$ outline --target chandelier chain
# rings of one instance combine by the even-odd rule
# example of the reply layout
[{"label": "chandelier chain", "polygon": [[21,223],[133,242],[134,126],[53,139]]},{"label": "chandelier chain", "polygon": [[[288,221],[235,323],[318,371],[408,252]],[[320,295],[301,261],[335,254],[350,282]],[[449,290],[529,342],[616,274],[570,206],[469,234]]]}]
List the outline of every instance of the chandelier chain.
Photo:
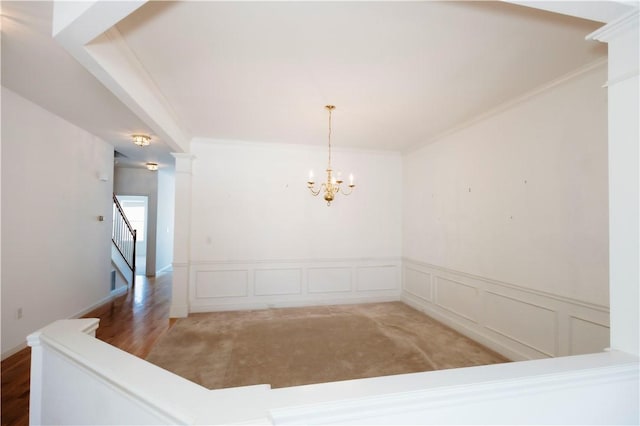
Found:
[{"label": "chandelier chain", "polygon": [[329,112],[329,123],[328,130],[329,128],[328,135],[328,168],[330,171],[331,167],[331,143],[332,123],[332,107],[328,106],[327,108]]},{"label": "chandelier chain", "polygon": [[336,107],[333,105],[326,105],[325,108],[329,111],[328,136],[328,161],[326,182],[322,182],[319,187],[316,188],[312,169],[309,172],[309,178],[307,182],[307,186],[313,196],[318,196],[322,191],[324,194],[324,198],[329,207],[338,193],[342,193],[346,196],[351,194],[355,186],[353,182],[353,175],[348,176],[350,179],[347,190],[342,186],[343,181],[339,172],[335,178],[333,175],[333,171],[331,167],[331,145],[332,123],[332,111]]}]

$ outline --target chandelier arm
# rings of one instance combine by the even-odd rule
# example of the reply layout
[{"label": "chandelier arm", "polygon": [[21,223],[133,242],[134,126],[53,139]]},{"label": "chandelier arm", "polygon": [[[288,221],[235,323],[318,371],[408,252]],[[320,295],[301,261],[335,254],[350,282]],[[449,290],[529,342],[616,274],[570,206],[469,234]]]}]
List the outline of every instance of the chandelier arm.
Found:
[{"label": "chandelier arm", "polygon": [[349,190],[347,191],[341,188],[341,193],[346,196],[350,195],[353,191],[353,188],[356,186],[354,185],[349,185]]},{"label": "chandelier arm", "polygon": [[314,182],[307,182],[307,186],[311,193],[315,196],[319,195],[319,194],[321,190],[319,189],[316,190],[314,184]]}]

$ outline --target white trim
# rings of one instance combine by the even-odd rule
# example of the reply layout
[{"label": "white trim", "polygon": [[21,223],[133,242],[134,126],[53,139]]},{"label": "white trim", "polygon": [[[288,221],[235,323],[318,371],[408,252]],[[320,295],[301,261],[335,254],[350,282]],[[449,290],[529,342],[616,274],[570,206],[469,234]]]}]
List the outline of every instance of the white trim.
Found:
[{"label": "white trim", "polygon": [[[105,304],[110,302],[121,293],[125,293],[129,288],[125,286],[121,287],[122,291],[120,291],[117,289],[111,292],[108,296],[93,304],[89,307],[80,311],[73,315],[68,318],[71,319],[79,319],[89,312],[90,312]],[[23,350],[28,347],[27,340],[24,341],[24,342],[8,350],[2,352],[1,357],[2,361],[19,352]],[[96,326],[97,329],[97,323]]]},{"label": "white trim", "polygon": [[[360,259],[344,258],[342,259],[299,260],[260,260],[200,261],[192,262],[188,269],[189,273],[188,308],[189,312],[206,312],[222,310],[263,309],[273,307],[281,307],[355,303],[371,303],[383,301],[399,301],[401,294],[402,261],[398,258],[366,258]],[[284,269],[295,269],[300,271],[298,283],[301,290],[295,293],[282,294],[279,283],[275,278],[260,280],[260,292],[256,291],[256,271],[280,271]],[[370,281],[365,274],[360,273],[363,268],[386,267],[394,271],[381,278],[384,282],[375,284],[382,288],[370,288]],[[341,283],[346,284],[340,289],[318,285],[317,280],[324,281],[326,273],[328,278],[333,270],[340,270]],[[210,276],[203,276],[203,272],[215,273],[244,270],[246,276],[220,275],[220,279],[215,280]],[[175,309],[176,315],[184,309]]]},{"label": "white trim", "polygon": [[[608,329],[609,325],[609,312],[606,307],[544,292],[534,290],[510,283],[506,283],[408,259],[403,260],[402,301],[434,318],[476,341],[496,351],[513,360],[524,360],[571,355],[571,347],[580,347],[584,350],[602,350],[609,345],[608,336],[602,334],[595,336],[575,336],[571,334],[570,323],[572,317],[578,317]],[[417,278],[406,273],[410,270],[431,274],[431,288],[437,293],[439,280],[446,280],[475,289],[475,293],[466,295],[462,303],[473,313],[474,317],[458,312],[447,304],[444,306],[436,296],[430,301],[415,294],[417,286],[427,287],[427,283],[413,281]],[[529,306],[531,318],[527,321],[509,321],[510,315],[523,309]]]},{"label": "white trim", "polygon": [[[374,262],[377,264],[369,266],[379,266],[376,262],[392,262],[396,263],[404,260],[400,257],[354,257],[352,258],[318,258],[266,259],[245,259],[205,260],[199,260],[191,261],[190,265],[194,266],[209,265],[225,265],[248,264],[296,264],[311,263],[315,264],[322,263],[341,263],[339,264],[359,262],[358,263]],[[173,265],[186,266],[187,264],[175,264]],[[383,266],[395,266],[395,264],[388,264]]]},{"label": "white trim", "polygon": [[110,295],[112,300],[128,292],[129,288],[128,286],[122,286],[120,287],[115,289],[111,291]]},{"label": "white trim", "polygon": [[21,344],[10,349],[6,351],[2,352],[1,359],[3,361],[28,347],[26,340],[22,343]]},{"label": "white trim", "polygon": [[640,15],[640,9],[636,8],[628,13],[596,30],[585,37],[585,40],[594,40],[604,42],[608,42],[620,34],[625,32],[638,26],[638,19]]},{"label": "white trim", "polygon": [[170,262],[169,264],[162,268],[156,271],[156,275],[157,275],[161,273],[167,272],[171,272],[173,270],[173,266]]},{"label": "white trim", "polygon": [[[101,306],[112,301],[114,297],[112,293],[110,291],[110,294],[104,298],[97,302],[93,304],[89,307],[84,309],[69,317],[71,319],[78,319]],[[124,287],[122,288],[128,289],[128,287]]]},{"label": "white trim", "polygon": [[344,298],[337,298],[317,300],[288,301],[280,302],[247,302],[223,304],[191,306],[190,313],[202,313],[220,311],[253,310],[261,310],[277,308],[316,306],[346,305],[368,303],[377,303],[401,301],[400,296],[373,296],[369,297],[359,297],[346,299]]},{"label": "white trim", "polygon": [[[503,287],[507,287],[544,297],[549,298],[568,303],[585,307],[591,309],[600,311],[605,313],[609,313],[609,307],[604,305],[596,304],[569,297],[530,288],[520,285],[497,280],[461,271],[450,269],[449,268],[435,265],[410,258],[403,258],[403,267],[407,267],[404,263],[407,262],[433,269],[482,281]],[[416,270],[414,267],[410,269]],[[419,270],[417,272],[425,272]]]}]

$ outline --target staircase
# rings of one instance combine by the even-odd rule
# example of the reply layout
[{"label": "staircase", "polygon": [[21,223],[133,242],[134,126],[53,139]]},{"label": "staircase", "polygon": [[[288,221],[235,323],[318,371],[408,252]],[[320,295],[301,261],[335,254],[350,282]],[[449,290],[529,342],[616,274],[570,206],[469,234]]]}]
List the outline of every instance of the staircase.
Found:
[{"label": "staircase", "polygon": [[136,230],[132,227],[123,210],[115,194],[113,194],[113,216],[112,245],[112,262],[125,279],[128,282],[133,286],[135,282],[136,254]]}]

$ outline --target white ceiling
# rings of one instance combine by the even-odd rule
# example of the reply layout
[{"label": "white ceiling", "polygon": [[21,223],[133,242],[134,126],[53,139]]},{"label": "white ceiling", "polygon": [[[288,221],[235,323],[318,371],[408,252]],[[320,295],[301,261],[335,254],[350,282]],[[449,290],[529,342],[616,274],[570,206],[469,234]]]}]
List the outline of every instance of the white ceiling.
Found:
[{"label": "white ceiling", "polygon": [[149,2],[117,25],[118,30],[173,109],[177,117],[190,134],[198,137],[308,144],[326,144],[326,103],[335,104],[333,141],[338,146],[400,150],[429,141],[451,127],[606,55],[606,45],[584,41],[585,35],[603,25],[599,23],[500,2],[188,2],[182,3]]},{"label": "white ceiling", "polygon": [[[186,145],[172,138],[172,134],[188,141],[191,137],[300,144],[326,144],[327,125],[324,104],[335,103],[333,140],[335,146],[400,150],[427,143],[447,130],[576,69],[606,57],[606,45],[583,39],[601,23],[501,2],[147,2],[87,47],[94,57],[78,55],[68,44],[77,30],[92,25],[92,20],[122,17],[109,9],[124,7],[122,2],[97,2],[78,15],[76,26],[55,40],[51,37],[52,2],[2,2],[2,84],[109,142],[136,162],[155,161],[171,163],[169,152]],[[129,136],[138,132],[153,134],[155,145],[143,151],[130,143]],[[130,3],[125,15],[140,5]]]}]

